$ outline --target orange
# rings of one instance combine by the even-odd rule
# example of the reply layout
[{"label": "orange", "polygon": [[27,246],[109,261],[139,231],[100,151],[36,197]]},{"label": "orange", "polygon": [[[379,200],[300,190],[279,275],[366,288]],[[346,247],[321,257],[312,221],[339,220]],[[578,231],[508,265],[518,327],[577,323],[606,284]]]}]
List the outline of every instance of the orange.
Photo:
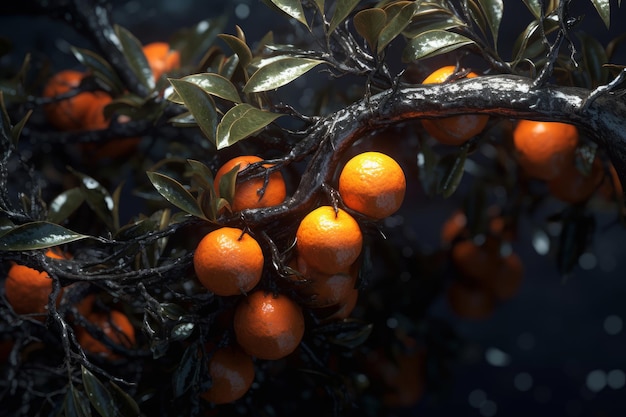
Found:
[{"label": "orange", "polygon": [[575,153],[579,138],[578,130],[574,125],[557,122],[547,122],[527,120],[520,120],[515,127],[513,134],[514,145],[517,152],[519,164],[525,173],[531,177],[543,180],[551,180],[558,176],[566,169],[574,164]]},{"label": "orange", "polygon": [[595,158],[591,168],[591,172],[586,176],[573,164],[565,168],[561,174],[548,182],[548,189],[552,195],[562,201],[572,204],[581,203],[588,200],[600,186],[604,178],[604,173],[601,162],[598,158]]},{"label": "orange", "polygon": [[200,395],[206,400],[215,404],[223,404],[233,402],[244,396],[249,389],[255,377],[255,372],[253,360],[251,356],[243,351],[237,346],[228,346],[216,350],[209,361],[208,368],[212,383],[210,388]]},{"label": "orange", "polygon": [[260,359],[275,360],[283,358],[295,351],[303,337],[305,328],[304,317],[300,306],[286,295],[275,295],[258,290],[252,293],[240,301],[236,307],[234,317],[234,331],[238,344],[249,354]]},{"label": "orange", "polygon": [[403,201],[406,190],[406,180],[403,170],[395,160],[387,155],[379,152],[365,152],[351,158],[345,165],[340,173],[338,189],[342,199],[346,206],[367,216],[377,219],[388,217],[399,209]]},{"label": "orange", "polygon": [[[355,288],[358,272],[358,265],[355,264],[357,268],[353,268],[349,271],[332,274],[325,274],[305,267],[300,271],[304,277],[305,282],[299,282],[295,290],[300,295],[306,299],[304,303],[307,307],[318,308],[333,306],[341,303],[350,297]],[[300,276],[295,275],[291,277],[294,281],[303,280]]]},{"label": "orange", "polygon": [[[48,301],[49,296],[52,291],[52,287],[53,281],[47,273],[22,265],[14,264],[10,267],[5,284],[5,295],[9,303],[17,314],[33,314],[42,315],[47,313]],[[49,248],[45,253],[47,257],[58,259],[67,259],[65,255]]]},{"label": "orange", "polygon": [[495,309],[495,298],[486,290],[479,287],[474,287],[460,281],[454,280],[448,287],[446,291],[446,298],[449,305],[453,312],[459,317],[474,320],[480,320],[488,318],[492,315]]},{"label": "orange", "polygon": [[[105,336],[113,343],[129,349],[135,345],[135,330],[131,322],[125,314],[117,310],[111,310],[108,314],[104,312],[97,312],[89,314],[86,319],[102,330]],[[85,351],[94,355],[100,355],[112,359],[117,359],[119,356],[115,354],[105,343],[93,336],[84,327],[79,327],[76,333],[78,342]]]},{"label": "orange", "polygon": [[231,296],[249,292],[260,280],[263,271],[264,259],[262,249],[255,239],[240,229],[229,227],[222,227],[207,234],[199,243],[194,253],[193,262],[195,272],[202,285],[215,294],[222,296]]},{"label": "orange", "polygon": [[605,199],[610,201],[615,199],[619,200],[623,199],[623,188],[616,170],[613,164],[609,163],[608,169],[610,175],[606,175],[600,190],[601,194]]},{"label": "orange", "polygon": [[414,348],[398,352],[391,358],[387,358],[383,352],[376,350],[372,350],[366,357],[368,368],[371,368],[371,375],[377,383],[382,385],[382,393],[381,397],[383,402],[387,407],[396,408],[402,408],[411,407],[418,403],[423,396],[425,385],[424,377],[426,356],[424,350]]},{"label": "orange", "polygon": [[[448,145],[461,145],[471,138],[483,131],[488,121],[488,116],[482,115],[459,115],[440,119],[425,120],[421,121],[424,127],[431,136],[441,143]],[[456,66],[444,66],[430,74],[421,84],[434,84],[446,82],[455,72]],[[478,76],[475,72],[470,72],[465,78],[473,78]]]},{"label": "orange", "polygon": [[309,268],[313,268],[323,273],[332,274],[346,271],[357,259],[361,253],[363,241],[362,233],[358,224],[355,219],[342,209],[335,210],[332,206],[321,206],[308,213],[301,221],[296,232],[296,247],[299,255]]},{"label": "orange", "polygon": [[[286,196],[286,186],[281,172],[275,172],[270,175],[267,185],[263,193],[264,178],[256,178],[246,181],[237,183],[235,189],[234,199],[231,205],[232,211],[239,211],[247,209],[267,207],[277,205],[283,202]],[[238,173],[252,163],[262,161],[260,157],[252,155],[243,155],[234,158],[228,161],[219,168],[215,176],[214,185],[216,193],[219,195],[219,184],[222,176],[230,171],[239,164]],[[267,168],[271,165],[263,165]]]},{"label": "orange", "polygon": [[[86,91],[66,99],[44,105],[44,111],[48,121],[59,130],[67,131],[89,129],[100,129],[108,126],[108,122],[104,120],[104,115],[96,108],[101,110],[112,99],[107,93],[100,91]],[[74,70],[62,70],[51,77],[44,88],[43,93],[43,97],[50,98],[66,93],[74,89],[78,88],[82,80],[86,74],[82,72]]]},{"label": "orange", "polygon": [[452,244],[466,229],[467,222],[467,218],[465,214],[462,210],[456,210],[444,223],[441,230],[440,237],[441,243],[446,246]]},{"label": "orange", "polygon": [[348,318],[352,313],[357,305],[359,296],[359,292],[357,288],[353,288],[344,298],[344,299],[337,304],[328,308],[323,308],[315,309],[314,312],[316,316],[320,318],[322,322],[326,323],[332,321],[339,321]]},{"label": "orange", "polygon": [[155,81],[159,79],[162,75],[180,67],[180,52],[175,50],[170,49],[170,45],[165,42],[152,42],[154,43],[149,43],[143,46],[143,52],[153,73]]}]

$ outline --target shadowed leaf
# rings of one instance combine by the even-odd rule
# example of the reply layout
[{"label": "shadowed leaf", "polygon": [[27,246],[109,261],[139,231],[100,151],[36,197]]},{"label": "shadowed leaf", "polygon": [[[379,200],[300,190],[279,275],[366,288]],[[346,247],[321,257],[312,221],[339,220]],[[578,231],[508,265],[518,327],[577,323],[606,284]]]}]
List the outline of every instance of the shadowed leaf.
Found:
[{"label": "shadowed leaf", "polygon": [[403,62],[409,62],[427,57],[432,57],[441,54],[449,52],[466,45],[472,44],[473,41],[462,35],[450,32],[439,30],[433,30],[419,35],[410,40],[405,47],[402,56]]},{"label": "shadowed leaf", "polygon": [[99,55],[89,50],[75,47],[71,47],[71,50],[76,59],[86,67],[89,68],[95,77],[102,81],[111,88],[114,93],[120,93],[124,91],[124,85],[117,74],[106,60]]},{"label": "shadowed leaf", "polygon": [[446,198],[451,196],[456,190],[462,179],[464,171],[464,167],[468,151],[467,146],[463,146],[458,154],[450,154],[443,157],[439,164],[440,173],[436,191],[441,194]]},{"label": "shadowed leaf", "polygon": [[610,27],[610,0],[591,0],[593,4],[608,30]]},{"label": "shadowed leaf", "polygon": [[92,415],[89,400],[84,393],[74,388],[74,386],[70,384],[69,388],[66,394],[64,401],[64,405],[63,409],[65,413],[63,417],[91,417]]},{"label": "shadowed leaf", "polygon": [[478,0],[481,8],[486,19],[494,41],[494,46],[496,50],[497,48],[498,36],[499,30],[503,15],[504,4],[503,0]]},{"label": "shadowed leaf", "polygon": [[26,123],[30,117],[33,111],[32,109],[27,111],[27,112],[21,120],[11,128],[11,138],[14,145],[17,146],[22,131]]},{"label": "shadowed leaf", "polygon": [[337,0],[334,12],[330,22],[329,29],[328,33],[332,33],[340,23],[342,23],[351,12],[352,12],[359,2],[359,0]]},{"label": "shadowed leaf", "polygon": [[267,91],[275,89],[289,83],[325,61],[306,58],[296,58],[287,57],[273,61],[257,70],[250,78],[246,84],[243,91],[247,93]]},{"label": "shadowed leaf", "polygon": [[224,41],[235,53],[239,57],[239,61],[242,67],[246,68],[252,59],[252,54],[249,48],[245,42],[239,38],[235,36],[227,34],[220,34],[218,37]]},{"label": "shadowed leaf", "polygon": [[200,362],[199,346],[196,342],[187,347],[181,358],[178,366],[172,375],[174,396],[179,397],[189,390],[199,382]]},{"label": "shadowed leaf", "polygon": [[357,13],[354,17],[353,22],[357,33],[363,37],[368,43],[372,51],[376,49],[377,42],[381,31],[385,25],[387,17],[385,11],[379,8],[372,8],[370,9],[365,9]]},{"label": "shadowed leaf", "polygon": [[408,38],[412,38],[426,32],[433,30],[446,30],[466,26],[465,22],[461,20],[449,11],[443,8],[431,6],[433,7],[421,7],[415,15],[407,28],[403,31],[403,35]]},{"label": "shadowed leaf", "polygon": [[282,115],[262,110],[245,103],[239,104],[232,108],[225,114],[217,128],[216,142],[218,150],[229,146],[254,134]]},{"label": "shadowed leaf", "polygon": [[47,222],[31,222],[13,228],[0,236],[0,250],[22,251],[40,249],[52,247],[91,237],[73,231],[56,224]]},{"label": "shadowed leaf", "polygon": [[153,73],[143,52],[141,43],[131,32],[119,25],[115,25],[115,31],[121,43],[123,53],[130,67],[137,77],[140,82],[146,87],[151,90],[155,88],[155,83]]},{"label": "shadowed leaf", "polygon": [[67,190],[61,193],[50,202],[48,212],[47,220],[53,223],[60,223],[68,218],[85,200],[80,188],[76,187]]},{"label": "shadowed leaf", "polygon": [[188,213],[195,216],[207,220],[201,209],[198,205],[196,199],[192,196],[190,192],[186,190],[184,186],[174,179],[158,172],[147,172],[148,177],[157,191],[167,200],[175,206]]},{"label": "shadowed leaf", "polygon": [[80,181],[80,189],[86,202],[94,212],[107,226],[111,230],[115,230],[117,226],[114,221],[113,213],[115,209],[115,205],[114,200],[106,188],[93,178],[87,175],[70,168],[69,169]]},{"label": "shadowed leaf", "polygon": [[82,369],[82,380],[86,394],[91,404],[98,413],[103,417],[122,417],[123,415],[119,413],[115,399],[106,387],[93,373],[83,366]]},{"label": "shadowed leaf", "polygon": [[407,4],[394,16],[390,20],[381,31],[378,40],[377,52],[380,54],[387,45],[401,33],[407,27],[417,10],[417,3],[411,2]]},{"label": "shadowed leaf", "polygon": [[126,417],[140,417],[140,411],[139,407],[134,399],[130,395],[125,392],[116,384],[112,381],[109,381],[109,385],[112,389],[109,391],[113,399],[116,406],[116,415]]},{"label": "shadowed leaf", "polygon": [[205,136],[213,143],[215,143],[215,134],[218,118],[214,101],[208,93],[196,84],[186,81],[174,79],[170,79],[170,82],[185,105],[194,117],[196,122]]}]

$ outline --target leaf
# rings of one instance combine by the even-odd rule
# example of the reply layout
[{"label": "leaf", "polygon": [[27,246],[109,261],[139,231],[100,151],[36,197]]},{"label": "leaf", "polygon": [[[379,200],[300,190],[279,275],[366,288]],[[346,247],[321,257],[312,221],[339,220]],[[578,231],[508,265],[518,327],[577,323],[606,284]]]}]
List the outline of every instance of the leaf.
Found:
[{"label": "leaf", "polygon": [[175,397],[180,397],[189,390],[192,386],[196,385],[199,378],[200,362],[199,347],[197,343],[194,343],[186,348],[177,367],[172,376],[173,380],[173,389]]},{"label": "leaf", "polygon": [[187,76],[182,78],[183,81],[192,83],[198,86],[208,93],[235,103],[240,103],[241,100],[236,88],[229,80],[219,74],[211,73],[201,73]]},{"label": "leaf", "polygon": [[89,403],[89,399],[86,397],[84,393],[78,390],[71,384],[70,384],[65,396],[63,409],[64,411],[64,417],[92,417],[91,408]]},{"label": "leaf", "polygon": [[377,51],[379,55],[387,45],[394,39],[407,27],[417,10],[418,4],[415,2],[411,2],[407,4],[394,16],[390,20],[381,31],[378,40]]},{"label": "leaf", "polygon": [[232,108],[225,114],[217,128],[216,142],[218,151],[250,136],[257,132],[282,115],[262,110],[245,103],[239,104]]},{"label": "leaf", "polygon": [[[186,66],[191,65],[195,65],[197,60],[200,60],[211,48],[218,34],[221,33],[228,20],[228,16],[224,14],[215,18],[201,20],[193,26],[188,28],[184,28],[175,33],[170,42],[172,48],[179,51],[181,55],[181,65]],[[199,68],[206,68],[203,65]]]},{"label": "leaf", "polygon": [[608,81],[609,73],[608,69],[603,65],[607,63],[608,59],[606,52],[602,44],[596,39],[594,37],[582,32],[576,32],[581,42],[581,50],[584,72],[591,84],[586,87],[590,88],[594,88],[600,85],[604,84]]},{"label": "leaf", "polygon": [[184,102],[187,108],[195,118],[196,122],[205,136],[213,143],[215,143],[215,135],[218,118],[214,101],[207,92],[195,84],[187,81],[172,79],[168,79],[178,94]]},{"label": "leaf", "polygon": [[129,65],[133,72],[137,77],[139,82],[150,90],[154,89],[155,85],[154,77],[151,69],[143,51],[141,42],[128,30],[119,25],[115,25],[115,31],[120,41],[122,47],[122,51]]},{"label": "leaf", "polygon": [[405,62],[409,62],[427,57],[431,57],[452,51],[463,46],[474,43],[471,39],[459,34],[440,30],[434,30],[420,34],[410,40],[405,47],[401,58]]},{"label": "leaf", "polygon": [[610,27],[610,0],[591,0],[593,4],[608,30]]},{"label": "leaf", "polygon": [[230,205],[233,202],[235,193],[237,173],[239,172],[240,164],[237,164],[230,170],[222,176],[218,184],[220,197],[227,201]]},{"label": "leaf", "polygon": [[237,37],[232,35],[226,34],[221,34],[217,36],[226,42],[239,58],[239,62],[243,68],[246,68],[252,59],[252,54],[249,48],[246,43]]},{"label": "leaf", "polygon": [[485,17],[483,13],[481,8],[477,2],[478,0],[466,0],[471,18],[481,31],[483,35],[486,35],[486,30],[487,22],[485,21]]},{"label": "leaf", "polygon": [[155,188],[164,198],[175,206],[188,213],[195,216],[207,220],[201,209],[198,205],[196,199],[192,196],[190,192],[186,190],[184,186],[174,179],[158,172],[149,172],[147,174],[151,182]]},{"label": "leaf", "polygon": [[436,193],[437,175],[436,170],[439,160],[438,156],[428,145],[421,147],[417,157],[417,165],[419,173],[419,180],[427,194],[432,195]]},{"label": "leaf", "polygon": [[0,236],[0,250],[15,251],[22,251],[48,248],[91,237],[73,231],[56,224],[42,221],[28,223],[12,228]]},{"label": "leaf", "polygon": [[359,0],[337,0],[334,12],[332,17],[330,23],[328,31],[329,34],[333,32],[339,24],[343,22],[351,12],[352,12],[359,2]]},{"label": "leaf", "polygon": [[112,395],[105,386],[93,373],[83,366],[82,367],[82,381],[88,398],[91,404],[102,417],[126,417],[119,413],[118,410],[117,405]]},{"label": "leaf", "polygon": [[140,411],[139,407],[134,399],[129,395],[125,392],[116,384],[112,381],[107,382],[111,388],[110,392],[114,400],[117,409],[116,414],[121,417],[140,417]]},{"label": "leaf", "polygon": [[53,223],[60,223],[67,219],[85,200],[84,196],[79,187],[74,187],[63,192],[58,195],[50,202],[48,211],[47,220]]},{"label": "leaf", "polygon": [[439,165],[440,173],[437,186],[437,192],[441,194],[446,198],[450,197],[456,190],[463,176],[465,163],[468,152],[468,146],[462,146],[461,151],[457,154],[453,154],[445,155],[441,160]]},{"label": "leaf", "polygon": [[385,25],[386,23],[387,16],[384,10],[379,8],[372,8],[370,9],[365,9],[359,12],[354,16],[353,21],[357,33],[363,37],[368,43],[371,50],[376,50],[377,43],[380,33]]},{"label": "leaf", "polygon": [[494,42],[494,46],[497,51],[498,36],[499,30],[503,15],[504,4],[503,0],[478,0],[481,8],[489,26]]},{"label": "leaf", "polygon": [[350,329],[346,331],[342,331],[336,334],[328,337],[329,342],[343,347],[352,350],[363,344],[369,337],[373,329],[373,323],[367,323],[355,329]]},{"label": "leaf", "polygon": [[89,50],[72,46],[70,49],[77,60],[86,67],[90,69],[95,76],[109,86],[116,95],[124,91],[124,85],[115,71],[107,61],[99,55]]},{"label": "leaf", "polygon": [[33,111],[31,108],[24,116],[16,125],[12,126],[10,133],[11,135],[12,142],[16,147],[17,145],[22,131],[26,123],[30,117]]},{"label": "leaf", "polygon": [[445,30],[467,26],[466,24],[448,10],[437,7],[420,7],[410,23],[403,32],[403,35],[408,38],[412,38],[425,32],[433,30]]},{"label": "leaf", "polygon": [[289,83],[325,61],[306,58],[300,58],[284,57],[286,58],[276,60],[258,69],[250,78],[246,84],[243,91],[247,93],[267,91],[275,89]]},{"label": "leaf", "polygon": [[69,169],[81,182],[80,189],[86,202],[95,213],[107,226],[111,230],[116,230],[117,226],[114,222],[113,215],[115,208],[114,201],[108,190],[92,177],[69,168]]},{"label": "leaf", "polygon": [[300,0],[270,0],[272,3],[289,16],[295,19],[304,25],[308,28],[309,27],[305,17],[301,2]]},{"label": "leaf", "polygon": [[170,333],[170,338],[174,341],[178,341],[186,339],[192,334],[195,328],[195,324],[191,322],[184,322],[186,323],[181,323],[174,325]]},{"label": "leaf", "polygon": [[541,15],[541,1],[539,0],[522,0],[523,2],[536,19],[540,19]]}]

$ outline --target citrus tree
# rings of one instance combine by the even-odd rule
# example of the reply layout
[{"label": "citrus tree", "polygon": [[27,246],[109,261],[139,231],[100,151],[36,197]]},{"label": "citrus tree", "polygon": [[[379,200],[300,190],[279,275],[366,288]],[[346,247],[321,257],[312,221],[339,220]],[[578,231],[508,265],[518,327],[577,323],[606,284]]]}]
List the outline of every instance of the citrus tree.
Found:
[{"label": "citrus tree", "polygon": [[[516,249],[530,246],[553,257],[562,276],[570,275],[590,243],[596,210],[610,211],[621,228],[626,174],[626,106],[623,101],[625,66],[613,61],[624,34],[605,42],[585,33],[585,21],[569,0],[522,0],[526,26],[510,45],[498,37],[510,4],[499,0],[430,1],[264,0],[289,25],[290,33],[268,31],[261,39],[247,39],[245,27],[225,27],[226,17],[204,19],[161,42],[146,43],[112,19],[111,6],[103,0],[55,0],[11,5],[11,13],[49,16],[73,26],[93,47],[70,46],[71,68],[52,68],[28,55],[16,71],[4,70],[1,85],[0,256],[2,260],[2,415],[81,416],[198,415],[379,415],[416,404],[425,392],[439,392],[448,384],[459,340],[449,324],[429,316],[430,305],[442,296],[457,316],[475,321],[497,313],[497,306],[516,295],[524,278],[524,260]],[[400,227],[424,201],[437,202],[458,201],[458,210],[440,228],[434,250],[423,249],[423,237]],[[619,6],[603,0],[589,2],[609,32]],[[535,215],[532,240],[520,241],[519,224]],[[546,204],[558,207],[547,217],[535,219]],[[556,223],[562,232],[554,237],[547,229]]]}]

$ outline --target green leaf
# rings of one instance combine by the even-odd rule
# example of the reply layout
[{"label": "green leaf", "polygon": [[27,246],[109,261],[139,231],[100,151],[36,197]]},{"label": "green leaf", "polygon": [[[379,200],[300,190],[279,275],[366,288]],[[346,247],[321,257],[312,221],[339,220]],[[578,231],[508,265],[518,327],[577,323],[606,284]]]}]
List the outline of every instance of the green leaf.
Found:
[{"label": "green leaf", "polygon": [[419,179],[422,186],[428,195],[432,196],[436,193],[437,177],[436,169],[439,161],[438,155],[427,145],[422,145],[418,154],[417,161],[417,165],[419,173]]},{"label": "green leaf", "polygon": [[230,170],[222,176],[218,184],[220,197],[227,201],[230,205],[234,199],[236,184],[236,180],[238,172],[239,172],[240,164],[237,164]]},{"label": "green leaf", "polygon": [[82,380],[86,394],[91,404],[102,417],[126,417],[118,412],[118,408],[114,398],[107,388],[93,373],[83,366],[82,367]]},{"label": "green leaf", "polygon": [[417,10],[418,4],[415,2],[411,2],[402,7],[398,13],[394,16],[390,20],[381,31],[378,40],[377,51],[379,55],[387,45],[400,34],[407,27]]},{"label": "green leaf", "polygon": [[262,110],[245,103],[239,104],[232,108],[225,114],[217,128],[216,142],[218,150],[232,145],[237,142],[250,136],[257,132],[282,115]]},{"label": "green leaf", "polygon": [[191,82],[180,80],[170,79],[170,82],[178,94],[184,102],[187,108],[195,118],[196,122],[205,136],[213,143],[215,143],[215,135],[218,118],[215,103],[209,94],[197,85]]},{"label": "green leaf", "polygon": [[192,27],[182,29],[175,33],[170,42],[172,48],[179,51],[181,55],[181,65],[185,66],[198,64],[196,61],[201,59],[211,48],[214,43],[217,36],[221,32],[228,21],[228,16],[224,14],[216,18],[206,19],[200,21]]},{"label": "green leaf", "polygon": [[437,192],[447,198],[451,196],[456,190],[462,179],[464,171],[464,167],[468,152],[468,146],[462,146],[461,151],[457,154],[449,154],[444,156],[439,163],[440,174],[437,186]]},{"label": "green leaf", "polygon": [[99,55],[89,50],[72,46],[71,51],[78,61],[86,67],[90,69],[93,75],[110,87],[115,94],[119,94],[125,90],[124,85],[115,71],[106,60]]},{"label": "green leaf", "polygon": [[306,58],[300,58],[284,57],[286,58],[276,60],[258,69],[250,78],[246,84],[243,91],[246,93],[266,91],[275,89],[289,83],[325,61]]},{"label": "green leaf", "polygon": [[70,384],[65,396],[63,409],[64,411],[64,417],[91,417],[92,415],[89,400],[84,393],[78,390],[71,384]]},{"label": "green leaf", "polygon": [[576,32],[581,42],[581,51],[584,70],[585,75],[589,77],[589,83],[588,88],[594,88],[600,85],[605,84],[608,80],[609,70],[603,65],[607,63],[608,59],[604,46],[594,37],[582,32]]},{"label": "green leaf", "polygon": [[115,209],[115,205],[114,200],[106,188],[93,178],[92,177],[69,168],[70,171],[81,181],[80,185],[80,189],[86,202],[95,213],[107,226],[111,230],[115,230],[119,227],[114,223],[113,213]]},{"label": "green leaf", "polygon": [[352,12],[359,2],[359,0],[337,0],[335,8],[334,13],[330,22],[328,33],[332,33],[340,23],[342,23],[348,16]]},{"label": "green leaf", "polygon": [[289,16],[295,19],[304,25],[308,28],[309,27],[305,17],[303,8],[300,0],[270,0],[272,3]]},{"label": "green leaf", "polygon": [[499,30],[503,15],[504,4],[503,0],[478,0],[481,8],[489,26],[494,42],[494,46],[497,51],[498,36]]},{"label": "green leaf", "polygon": [[194,323],[190,322],[185,322],[174,325],[172,328],[170,335],[171,340],[177,341],[184,340],[190,337],[196,327]]},{"label": "green leaf", "polygon": [[241,100],[236,88],[229,80],[219,74],[211,73],[202,73],[198,74],[195,74],[183,77],[182,80],[192,83],[198,86],[208,93],[235,103],[240,103]]},{"label": "green leaf", "polygon": [[314,0],[316,5],[321,13],[323,14],[324,12],[324,7],[325,1],[323,0]]},{"label": "green leaf", "polygon": [[79,187],[74,187],[61,193],[50,202],[48,211],[47,220],[53,223],[60,223],[67,219],[85,200],[84,196]]},{"label": "green leaf", "polygon": [[56,224],[42,221],[37,221],[24,224],[13,228],[0,236],[0,250],[13,251],[22,251],[48,248],[91,237],[73,231]]},{"label": "green leaf", "polygon": [[173,384],[174,397],[176,398],[180,397],[198,383],[200,372],[200,348],[197,343],[193,343],[187,347],[181,358],[179,363],[172,376],[173,380]]},{"label": "green leaf", "polygon": [[610,27],[610,0],[591,0],[593,4],[608,30]]},{"label": "green leaf", "polygon": [[365,9],[359,12],[354,16],[353,21],[357,33],[365,39],[369,45],[371,50],[376,50],[377,43],[380,33],[385,25],[387,17],[385,11],[379,8],[373,8],[369,9]]},{"label": "green leaf", "polygon": [[11,138],[14,145],[17,146],[17,144],[21,135],[21,133],[26,123],[30,117],[33,111],[32,109],[28,110],[26,114],[16,125],[12,126],[11,131]]},{"label": "green leaf", "polygon": [[445,30],[463,27],[467,25],[448,10],[429,5],[420,7],[407,28],[403,31],[403,35],[408,38],[412,38],[428,31],[435,30]]},{"label": "green leaf", "polygon": [[431,57],[452,51],[463,46],[474,43],[471,39],[459,34],[440,30],[434,30],[420,34],[410,40],[405,47],[401,58],[405,62],[409,62],[427,57]]},{"label": "green leaf", "polygon": [[115,403],[117,409],[116,414],[121,417],[140,417],[140,411],[139,407],[134,399],[129,395],[125,392],[116,384],[112,381],[107,382],[111,388],[110,393]]},{"label": "green leaf", "polygon": [[123,53],[128,62],[129,66],[137,77],[140,83],[151,90],[154,89],[155,85],[154,76],[143,51],[141,42],[129,31],[121,26],[115,24],[115,31],[121,43]]},{"label": "green leaf", "polygon": [[217,36],[226,42],[239,58],[239,62],[243,68],[246,68],[252,59],[252,55],[251,51],[246,43],[239,38],[235,36],[227,34],[221,34]]},{"label": "green leaf", "polygon": [[373,323],[365,323],[356,328],[347,329],[346,331],[342,331],[328,337],[329,342],[343,347],[352,350],[363,344],[369,337],[373,329]]},{"label": "green leaf", "polygon": [[486,32],[487,22],[485,21],[485,17],[482,10],[480,5],[476,2],[480,0],[466,0],[471,18],[478,27],[482,33],[482,34],[486,36]]},{"label": "green leaf", "polygon": [[540,19],[541,15],[541,1],[539,0],[522,0],[523,2],[536,19]]},{"label": "green leaf", "polygon": [[155,188],[164,198],[175,206],[188,213],[195,216],[207,220],[201,209],[198,205],[196,199],[192,196],[190,192],[186,190],[184,186],[174,179],[158,172],[146,172],[149,178]]}]

